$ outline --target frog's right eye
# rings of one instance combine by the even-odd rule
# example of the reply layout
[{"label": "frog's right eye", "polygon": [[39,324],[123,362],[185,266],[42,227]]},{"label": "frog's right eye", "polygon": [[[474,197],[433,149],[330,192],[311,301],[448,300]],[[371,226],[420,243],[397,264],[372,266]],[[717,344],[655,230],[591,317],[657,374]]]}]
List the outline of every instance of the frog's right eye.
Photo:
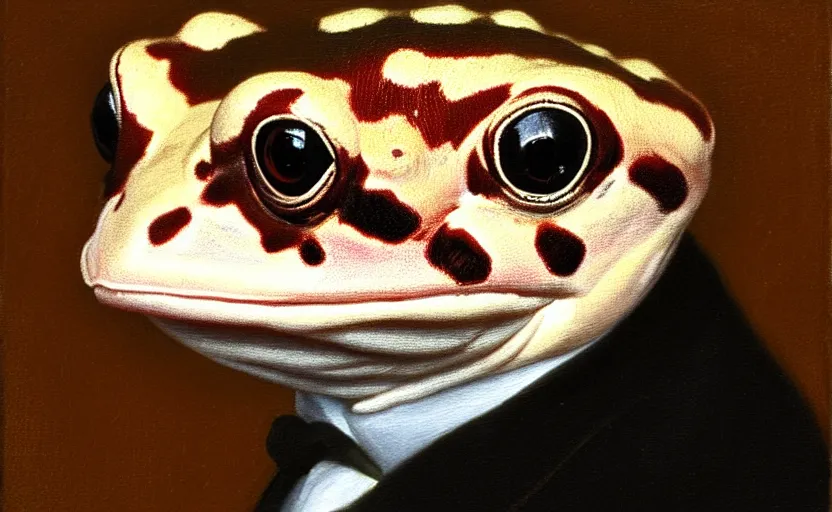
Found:
[{"label": "frog's right eye", "polygon": [[566,104],[544,102],[531,105],[514,113],[499,127],[495,135],[496,143],[494,149],[496,171],[508,194],[526,205],[545,208],[550,210],[565,205],[578,189],[590,166],[593,149],[593,134],[588,122],[578,110]]},{"label": "frog's right eye", "polygon": [[270,210],[278,216],[290,221],[294,219],[308,219],[315,216],[315,207],[326,194],[333,182],[336,172],[336,160],[332,146],[322,131],[310,123],[292,116],[275,116],[262,121],[255,129],[252,140],[254,171],[252,181],[261,199]]},{"label": "frog's right eye", "polygon": [[100,154],[108,163],[112,163],[114,159],[119,136],[119,124],[115,96],[111,85],[109,84],[102,88],[96,96],[91,114],[91,124],[93,136],[97,149]]}]

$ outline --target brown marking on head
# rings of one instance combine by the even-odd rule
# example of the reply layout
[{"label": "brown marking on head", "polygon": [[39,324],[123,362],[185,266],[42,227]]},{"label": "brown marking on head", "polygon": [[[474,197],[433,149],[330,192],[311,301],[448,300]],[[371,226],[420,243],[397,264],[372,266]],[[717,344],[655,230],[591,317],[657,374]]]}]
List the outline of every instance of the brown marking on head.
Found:
[{"label": "brown marking on head", "polygon": [[189,209],[185,207],[179,207],[160,216],[152,222],[148,229],[148,237],[150,242],[155,246],[161,245],[169,241],[173,238],[191,221],[192,217]]},{"label": "brown marking on head", "polygon": [[344,79],[351,84],[350,104],[353,112],[360,121],[372,123],[394,115],[401,115],[421,133],[426,145],[430,148],[435,148],[445,143],[451,143],[455,148],[484,119],[510,97],[510,85],[506,84],[483,90],[455,101],[449,100],[443,92],[439,81],[431,81],[414,87],[402,85],[385,78],[383,71],[388,57],[400,48],[396,46],[380,46],[350,60],[347,66],[325,73],[325,75]]},{"label": "brown marking on head", "polygon": [[352,87],[350,99],[353,111],[359,120],[365,122],[375,122],[395,114],[403,115],[408,122],[419,130],[428,147],[433,148],[449,142],[456,148],[476,125],[509,98],[510,86],[506,85],[484,90],[456,101],[449,101],[441,90],[439,82],[431,82],[414,87],[408,87],[397,84],[383,77],[382,71],[384,63],[384,59],[377,59],[364,66],[360,66],[349,74],[351,79]]},{"label": "brown marking on head", "polygon": [[688,188],[686,180],[683,174],[678,168],[657,155],[640,156],[630,167],[629,172],[630,180],[648,193],[658,202],[660,210],[664,213],[669,213],[679,208],[687,198]]},{"label": "brown marking on head", "polygon": [[223,85],[216,83],[202,83],[197,86],[179,71],[196,65],[200,58],[206,51],[183,42],[167,41],[161,41],[147,46],[145,51],[153,58],[159,60],[168,60],[170,64],[168,78],[171,84],[184,95],[189,105],[194,105],[222,97],[227,91]]},{"label": "brown marking on head", "polygon": [[[405,16],[393,16],[362,28],[336,33],[320,33],[314,23],[294,23],[269,31],[234,40],[217,50],[203,51],[183,43],[169,42],[154,43],[148,47],[148,53],[156,58],[170,60],[169,79],[174,86],[185,94],[191,104],[223,97],[235,86],[251,76],[277,69],[312,73],[320,76],[347,78],[359,92],[356,104],[366,117],[375,117],[381,107],[368,104],[390,105],[397,111],[409,104],[420,104],[430,108],[439,96],[437,84],[428,84],[406,90],[380,79],[376,70],[387,56],[398,49],[407,48],[435,57],[466,57],[511,54],[529,58],[543,58],[604,73],[626,83],[641,99],[666,106],[687,116],[707,142],[712,137],[712,129],[707,112],[699,102],[667,80],[642,78],[615,61],[593,53],[567,39],[530,30],[496,25],[484,19],[458,25],[421,24]],[[425,125],[427,137],[432,143],[442,138],[453,142],[470,122],[450,127],[434,119]],[[474,101],[481,108],[503,94],[498,88],[485,97]],[[282,51],[287,41],[305,49],[301,52]],[[215,73],[221,67],[224,73]]]},{"label": "brown marking on head", "polygon": [[426,250],[426,257],[430,264],[446,274],[460,285],[470,285],[484,282],[491,273],[491,258],[473,237],[466,231],[462,229],[451,229],[447,225],[443,225],[434,236],[429,243]]},{"label": "brown marking on head", "polygon": [[574,274],[578,269],[583,261],[586,251],[585,243],[576,235],[564,228],[550,223],[544,223],[538,227],[535,240],[535,247],[541,259],[550,273],[563,277]]},{"label": "brown marking on head", "polygon": [[139,123],[135,114],[130,111],[122,100],[122,116],[118,143],[114,160],[104,179],[104,199],[109,199],[122,192],[132,169],[144,156],[154,133]]}]

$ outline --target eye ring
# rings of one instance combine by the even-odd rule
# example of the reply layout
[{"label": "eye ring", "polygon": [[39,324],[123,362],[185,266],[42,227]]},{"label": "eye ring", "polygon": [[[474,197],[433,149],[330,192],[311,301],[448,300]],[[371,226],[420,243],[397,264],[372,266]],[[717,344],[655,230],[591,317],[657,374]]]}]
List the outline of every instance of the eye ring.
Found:
[{"label": "eye ring", "polygon": [[[253,131],[251,141],[252,182],[259,197],[272,212],[286,220],[299,213],[306,212],[324,198],[334,182],[337,174],[337,157],[333,146],[321,128],[309,121],[292,115],[275,115],[262,120]],[[305,220],[310,216],[304,215]]]},{"label": "eye ring", "polygon": [[[572,105],[550,101],[539,101],[524,106],[507,115],[498,125],[491,138],[494,171],[498,180],[508,195],[513,199],[528,207],[550,210],[559,208],[569,202],[580,193],[581,185],[589,171],[595,152],[596,139],[592,127],[582,112]],[[566,170],[564,165],[558,165],[557,172],[563,176],[548,177],[549,184],[529,169],[529,165],[522,166],[525,174],[519,177],[515,169],[506,169],[505,157],[515,157],[528,148],[502,148],[508,138],[512,142],[523,135],[528,137],[529,147],[537,143],[537,156],[532,151],[532,156],[524,155],[527,165],[530,158],[536,158],[535,163],[539,163],[541,148],[544,155],[549,156],[558,149],[569,151],[577,150],[581,155],[572,154],[569,164],[572,169]],[[558,148],[557,134],[552,134],[555,128],[542,126],[539,120],[531,120],[532,115],[546,111],[556,112],[561,118],[558,122],[567,124],[573,131],[579,127],[583,140],[572,140],[577,134],[566,134],[565,140],[560,142],[561,146],[566,143],[566,148]],[[522,130],[517,127],[525,122],[532,125],[531,130],[549,128],[549,137],[535,137],[528,134],[519,134]],[[526,184],[526,190],[520,186]]]}]

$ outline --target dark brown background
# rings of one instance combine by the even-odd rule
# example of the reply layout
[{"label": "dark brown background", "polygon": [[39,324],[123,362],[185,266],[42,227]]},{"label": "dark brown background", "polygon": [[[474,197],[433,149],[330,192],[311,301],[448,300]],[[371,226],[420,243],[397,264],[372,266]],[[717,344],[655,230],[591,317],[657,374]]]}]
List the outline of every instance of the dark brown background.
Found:
[{"label": "dark brown background", "polygon": [[[106,169],[94,150],[87,124],[91,100],[106,79],[109,56],[123,43],[140,37],[170,35],[194,13],[214,8],[262,18],[294,20],[361,5],[417,6],[423,2],[317,2],[149,0],[40,2],[7,0],[5,39],[6,104],[3,185],[5,332],[4,381],[4,498],[8,511],[154,511],[161,510],[248,511],[271,475],[272,467],[261,446],[272,416],[292,410],[289,391],[213,364],[164,337],[142,317],[101,307],[81,281],[78,262],[81,246],[91,232],[99,204],[100,179]],[[827,11],[822,0],[735,1],[697,0],[635,2],[622,0],[588,3],[582,0],[525,2],[506,0],[477,3],[477,9],[523,8],[550,27],[609,48],[616,54],[649,57],[696,94],[711,110],[718,130],[712,189],[693,226],[761,334],[812,403],[826,430],[829,410],[825,339],[827,333],[829,112]]]}]

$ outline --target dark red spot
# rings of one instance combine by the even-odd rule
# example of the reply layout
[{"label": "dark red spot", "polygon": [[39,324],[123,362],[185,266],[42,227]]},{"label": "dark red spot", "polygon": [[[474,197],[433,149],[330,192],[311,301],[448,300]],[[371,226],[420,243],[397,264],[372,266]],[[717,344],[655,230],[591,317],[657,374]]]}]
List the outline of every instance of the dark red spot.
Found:
[{"label": "dark red spot", "polygon": [[201,198],[205,203],[214,206],[225,206],[234,200],[234,192],[236,192],[232,177],[229,175],[225,175],[212,181],[203,191]]},{"label": "dark red spot", "polygon": [[215,168],[208,162],[203,160],[198,163],[195,168],[195,175],[199,180],[204,181],[210,178],[215,173]]},{"label": "dark red spot", "polygon": [[261,244],[266,252],[270,253],[280,251],[297,245],[302,239],[303,235],[303,231],[297,227],[289,225],[285,226],[275,225],[264,231],[261,237]]},{"label": "dark red spot", "polygon": [[[326,77],[341,77],[353,82],[356,96],[354,103],[366,109],[361,116],[383,110],[403,112],[417,104],[434,112],[420,112],[420,128],[433,143],[442,138],[457,140],[459,132],[470,132],[471,119],[482,118],[480,112],[461,112],[463,117],[472,116],[458,123],[453,118],[462,108],[444,113],[435,110],[444,104],[445,99],[434,83],[414,88],[403,88],[382,80],[374,69],[392,52],[401,48],[409,48],[431,56],[452,57],[487,56],[503,54],[514,54],[522,57],[551,59],[569,65],[592,69],[621,80],[643,99],[679,111],[687,116],[707,141],[712,137],[712,130],[708,115],[703,106],[681,89],[666,80],[641,78],[612,60],[594,54],[569,40],[528,30],[494,25],[484,20],[458,25],[430,25],[418,23],[406,16],[388,18],[363,28],[341,33],[320,33],[313,21],[283,24],[278,28],[231,41],[221,49],[205,51],[177,42],[153,43],[147,50],[153,57],[170,61],[169,79],[174,86],[185,94],[191,104],[222,97],[236,85],[249,77],[276,69],[307,72]],[[480,111],[497,101],[503,93],[499,88],[486,95],[494,97],[471,100]],[[285,51],[290,45],[305,51]]]},{"label": "dark red spot", "polygon": [[110,199],[123,190],[130,173],[137,163],[143,158],[152,138],[153,133],[138,122],[136,117],[122,100],[122,118],[117,148],[114,162],[104,178],[104,199]]},{"label": "dark red spot", "polygon": [[118,211],[122,204],[125,198],[126,194],[126,193],[123,192],[119,198],[115,206],[114,207],[113,211]]},{"label": "dark red spot", "polygon": [[340,211],[340,218],[343,223],[350,225],[365,235],[390,243],[400,243],[417,231],[421,223],[421,218],[412,208],[398,200],[394,193],[389,190],[365,190],[358,186],[348,194]]},{"label": "dark red spot", "polygon": [[686,180],[683,174],[678,168],[657,155],[641,156],[634,162],[628,171],[631,181],[651,195],[659,204],[659,209],[664,213],[669,213],[679,208],[684,202],[688,194],[688,188]]},{"label": "dark red spot", "polygon": [[180,207],[162,215],[153,221],[148,229],[148,234],[150,242],[156,246],[161,245],[169,241],[185,227],[190,222],[192,217],[188,208],[184,207]]},{"label": "dark red spot", "polygon": [[162,41],[148,45],[146,51],[152,57],[158,60],[168,60],[170,64],[168,75],[169,80],[174,87],[184,94],[189,105],[193,105],[220,98],[227,93],[226,85],[211,81],[200,83],[196,87],[185,74],[189,68],[197,66],[200,59],[206,51],[181,42]]},{"label": "dark red spot", "polygon": [[300,254],[303,260],[307,265],[316,266],[321,264],[325,259],[325,254],[321,246],[315,239],[309,238],[302,242],[299,249]]},{"label": "dark red spot", "polygon": [[451,229],[447,225],[443,225],[430,241],[426,251],[426,256],[431,265],[445,273],[460,285],[470,285],[484,282],[491,273],[491,258],[471,235],[463,229]]},{"label": "dark red spot", "polygon": [[476,152],[472,152],[468,159],[466,172],[467,188],[472,194],[485,196],[492,199],[498,197],[502,194],[502,189],[497,181],[482,163]]},{"label": "dark red spot", "polygon": [[570,231],[554,224],[546,223],[538,226],[535,242],[535,246],[539,255],[550,273],[559,276],[569,276],[576,272],[585,257],[586,248],[582,240]]},{"label": "dark red spot", "polygon": [[402,150],[397,148],[392,150],[392,155],[394,158],[398,158],[402,157],[404,153],[403,152]]}]

